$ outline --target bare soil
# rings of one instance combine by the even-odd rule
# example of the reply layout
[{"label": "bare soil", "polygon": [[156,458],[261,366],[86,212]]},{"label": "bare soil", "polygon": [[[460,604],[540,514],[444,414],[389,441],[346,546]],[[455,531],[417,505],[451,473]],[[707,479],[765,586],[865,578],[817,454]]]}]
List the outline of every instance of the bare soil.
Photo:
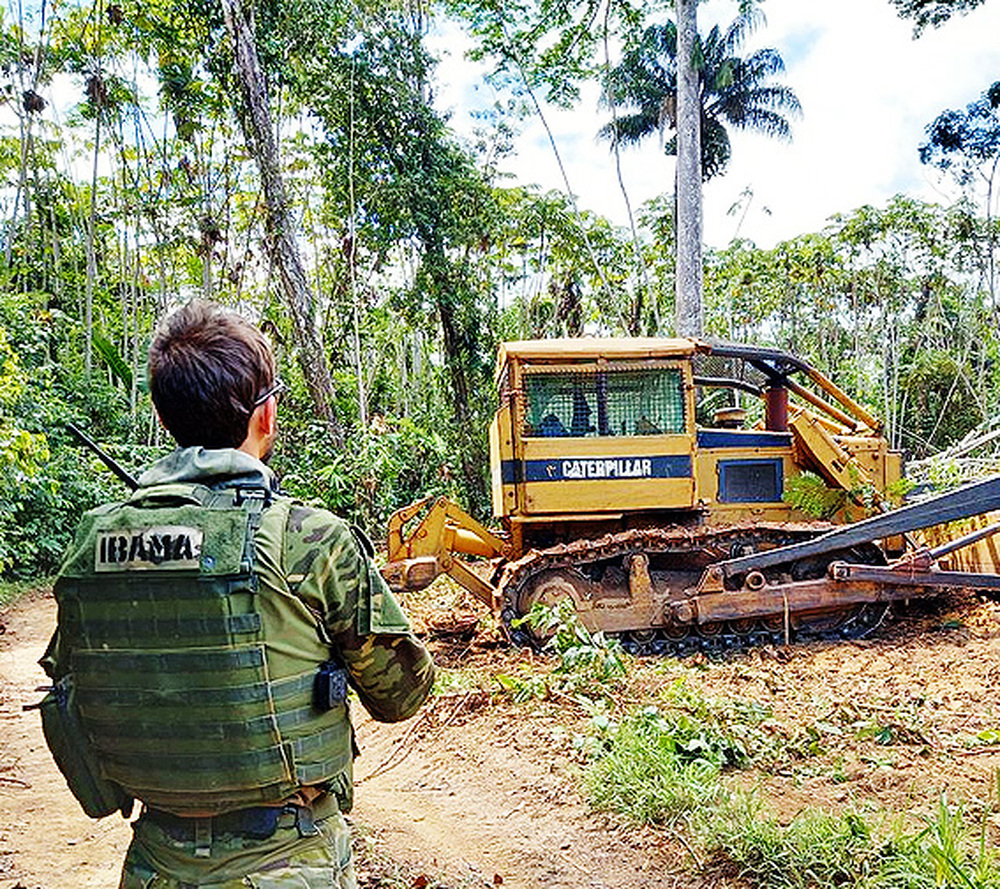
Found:
[{"label": "bare soil", "polygon": [[[572,740],[587,729],[587,717],[574,702],[557,698],[515,705],[493,677],[550,669],[546,659],[500,646],[488,631],[468,641],[435,640],[436,657],[456,689],[437,696],[413,721],[382,726],[355,712],[362,757],[356,762],[357,802],[352,818],[359,834],[359,875],[362,886],[535,887],[690,887],[721,884],[696,874],[687,847],[668,831],[635,827],[588,809],[579,780],[584,763]],[[879,809],[918,821],[945,794],[974,808],[995,797],[1000,761],[1000,605],[957,596],[932,609],[893,617],[865,640],[746,652],[724,661],[643,659],[622,699],[622,706],[655,700],[678,681],[706,698],[759,704],[770,716],[758,729],[774,738],[778,765],[741,772],[731,779],[757,789],[782,818],[791,818],[804,807]],[[131,830],[119,816],[93,822],[80,811],[49,758],[35,711],[22,712],[22,705],[38,700],[45,678],[37,663],[55,623],[54,603],[47,595],[34,595],[0,615],[0,889],[112,889]],[[418,614],[418,626],[432,626],[434,615]]]}]

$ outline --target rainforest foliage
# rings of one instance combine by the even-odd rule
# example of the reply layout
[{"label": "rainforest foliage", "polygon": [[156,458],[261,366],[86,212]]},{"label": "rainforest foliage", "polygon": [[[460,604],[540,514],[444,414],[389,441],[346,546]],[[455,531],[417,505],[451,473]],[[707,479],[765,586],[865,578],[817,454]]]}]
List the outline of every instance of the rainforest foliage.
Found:
[{"label": "rainforest foliage", "polygon": [[[99,0],[85,7],[56,0],[0,16],[0,277],[0,577],[17,579],[53,572],[80,511],[125,491],[99,461],[74,446],[63,425],[71,420],[87,430],[134,472],[171,446],[150,407],[143,366],[151,332],[168,308],[197,295],[233,305],[268,331],[290,391],[280,410],[284,436],[273,462],[289,491],[322,502],[380,535],[388,513],[420,496],[448,492],[480,516],[489,514],[487,428],[494,406],[493,363],[497,342],[531,336],[673,334],[673,201],[670,192],[638,209],[634,230],[593,215],[564,193],[509,183],[496,170],[524,113],[537,113],[541,96],[571,105],[581,83],[601,77],[602,28],[613,29],[621,46],[637,45],[652,24],[639,7],[615,1],[598,17],[590,4],[527,1],[503,5],[457,0],[432,13],[468,30],[505,100],[483,117],[476,139],[459,139],[435,101],[435,60],[428,46],[431,8],[308,0],[210,3],[203,0]],[[998,222],[989,211],[998,152],[997,85],[984,84],[983,97],[929,127],[925,159],[953,176],[966,197],[947,207],[898,196],[884,205],[847,209],[824,228],[764,250],[743,240],[705,254],[705,328],[713,337],[780,346],[800,354],[886,419],[890,440],[916,458],[941,450],[1000,413],[1000,352],[995,261]],[[242,25],[254,44],[254,71],[232,51]],[[265,104],[274,144],[261,137],[258,101]],[[593,109],[596,137],[608,105]],[[264,86],[247,91],[248,75]]]}]

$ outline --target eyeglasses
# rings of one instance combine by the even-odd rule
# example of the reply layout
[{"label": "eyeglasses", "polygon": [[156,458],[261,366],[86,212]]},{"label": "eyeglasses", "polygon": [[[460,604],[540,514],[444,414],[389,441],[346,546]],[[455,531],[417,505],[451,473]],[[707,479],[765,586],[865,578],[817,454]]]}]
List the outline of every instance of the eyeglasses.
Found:
[{"label": "eyeglasses", "polygon": [[257,397],[253,403],[253,408],[255,409],[266,403],[273,395],[278,402],[282,394],[287,390],[287,386],[280,378],[276,378],[272,385]]}]

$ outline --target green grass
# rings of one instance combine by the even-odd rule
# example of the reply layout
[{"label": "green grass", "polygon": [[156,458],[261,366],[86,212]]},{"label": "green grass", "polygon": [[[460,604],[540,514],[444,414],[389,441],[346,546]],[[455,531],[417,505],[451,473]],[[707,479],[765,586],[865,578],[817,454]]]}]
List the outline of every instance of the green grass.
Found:
[{"label": "green grass", "polygon": [[838,889],[843,886],[864,889],[997,889],[1000,885],[1000,869],[995,854],[986,837],[985,820],[978,828],[967,823],[961,806],[951,805],[942,796],[935,814],[921,831],[907,832],[897,824],[886,828],[887,814],[831,813],[807,808],[786,824],[779,823],[752,794],[730,795],[719,809],[701,812],[694,830],[698,844],[710,857],[710,866],[734,873],[741,881],[760,889]]},{"label": "green grass", "polygon": [[584,775],[589,803],[598,810],[615,812],[638,824],[672,824],[699,808],[718,804],[724,792],[719,778],[724,752],[705,735],[694,732],[671,733],[671,725],[655,708],[647,707],[609,729],[603,747]]},{"label": "green grass", "polygon": [[813,809],[805,810],[787,824],[782,825],[768,813],[755,794],[726,794],[721,805],[709,812],[701,811],[694,829],[698,843],[714,867],[735,873],[738,878],[753,886],[777,889],[831,889],[835,887],[864,885],[879,865],[879,849],[868,824],[862,816],[852,813],[833,815]]},{"label": "green grass", "polygon": [[977,816],[970,825],[962,807],[942,798],[933,816],[926,819],[922,830],[906,829],[885,810],[830,812],[808,807],[784,823],[768,809],[758,793],[732,789],[726,772],[768,763],[781,752],[756,744],[762,735],[754,724],[767,716],[756,707],[704,700],[678,682],[662,696],[658,706],[635,708],[616,720],[594,720],[590,742],[583,748],[591,756],[583,777],[587,798],[593,809],[615,813],[632,823],[663,826],[680,831],[698,866],[721,882],[731,878],[757,889],[1000,889],[1000,866],[988,837],[988,817],[996,808],[991,803],[974,806]]}]

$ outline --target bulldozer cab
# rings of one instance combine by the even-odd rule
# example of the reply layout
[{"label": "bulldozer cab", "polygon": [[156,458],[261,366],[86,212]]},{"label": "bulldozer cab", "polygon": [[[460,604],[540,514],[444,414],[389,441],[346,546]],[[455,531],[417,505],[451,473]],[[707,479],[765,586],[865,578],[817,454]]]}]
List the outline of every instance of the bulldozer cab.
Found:
[{"label": "bulldozer cab", "polygon": [[694,404],[690,357],[694,347],[688,340],[654,340],[646,351],[636,347],[636,341],[604,341],[600,349],[589,339],[507,343],[501,349],[498,368],[499,408],[491,429],[494,511],[497,516],[585,515],[653,508],[665,503],[689,510],[694,504]]},{"label": "bulldozer cab", "polygon": [[889,451],[876,420],[821,374],[794,357],[777,350],[682,339],[585,339],[508,342],[501,347],[497,363],[498,409],[490,431],[494,514],[514,530],[515,539],[531,540],[536,530],[572,523],[605,521],[610,529],[649,523],[653,514],[676,521],[733,521],[756,518],[779,521],[800,518],[784,499],[786,480],[808,469],[819,474],[829,486],[846,489],[868,485],[881,492],[900,474],[900,459]]}]

